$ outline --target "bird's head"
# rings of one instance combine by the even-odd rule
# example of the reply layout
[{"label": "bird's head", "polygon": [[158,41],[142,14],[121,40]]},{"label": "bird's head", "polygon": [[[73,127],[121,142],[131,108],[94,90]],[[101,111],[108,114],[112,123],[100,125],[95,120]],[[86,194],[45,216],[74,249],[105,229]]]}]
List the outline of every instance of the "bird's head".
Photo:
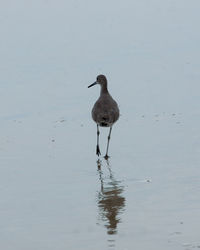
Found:
[{"label": "bird's head", "polygon": [[87,87],[89,88],[97,84],[101,84],[99,85],[103,86],[107,87],[107,80],[105,76],[103,75],[98,75],[95,82]]}]

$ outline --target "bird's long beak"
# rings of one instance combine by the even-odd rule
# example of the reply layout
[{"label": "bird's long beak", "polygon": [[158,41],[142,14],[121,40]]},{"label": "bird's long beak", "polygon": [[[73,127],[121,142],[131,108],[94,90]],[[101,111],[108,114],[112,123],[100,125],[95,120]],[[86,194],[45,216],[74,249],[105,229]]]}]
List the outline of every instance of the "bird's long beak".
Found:
[{"label": "bird's long beak", "polygon": [[94,82],[94,83],[88,86],[88,88],[89,88],[97,84],[99,82]]}]

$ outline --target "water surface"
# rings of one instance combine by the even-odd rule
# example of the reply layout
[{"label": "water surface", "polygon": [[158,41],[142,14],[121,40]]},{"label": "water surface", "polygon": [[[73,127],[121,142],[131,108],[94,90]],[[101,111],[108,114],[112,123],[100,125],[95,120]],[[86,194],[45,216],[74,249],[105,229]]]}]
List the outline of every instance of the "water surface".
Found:
[{"label": "water surface", "polygon": [[[0,216],[1,220],[0,235],[0,248],[6,250],[18,250],[111,249],[121,250],[144,249],[180,250],[198,249],[200,245],[199,234],[200,228],[198,220],[200,211],[199,192],[200,137],[199,132],[200,123],[199,50],[200,39],[199,32],[199,1],[170,1],[160,2],[156,0],[128,1],[121,3],[101,1],[62,1],[54,2],[50,0],[29,2],[20,0],[16,2],[2,1],[0,11],[1,44],[0,49],[1,94],[0,117]],[[108,162],[101,157],[98,162],[95,154],[96,127],[91,118],[90,111],[99,94],[99,88],[86,89],[101,72],[108,76],[109,90],[120,106],[121,115],[119,120],[113,128],[110,146],[110,157]],[[105,153],[108,129],[101,129],[100,142],[101,152]]]}]

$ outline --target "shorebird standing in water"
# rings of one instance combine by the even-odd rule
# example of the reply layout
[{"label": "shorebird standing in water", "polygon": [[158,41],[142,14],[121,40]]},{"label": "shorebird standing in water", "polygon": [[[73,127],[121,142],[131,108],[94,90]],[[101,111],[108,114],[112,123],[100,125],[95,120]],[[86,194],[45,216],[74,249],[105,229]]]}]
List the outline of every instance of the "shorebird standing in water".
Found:
[{"label": "shorebird standing in water", "polygon": [[94,105],[93,109],[92,110],[92,117],[95,122],[96,122],[97,126],[97,140],[96,153],[99,157],[100,153],[99,142],[99,134],[100,134],[99,130],[99,126],[102,127],[110,127],[107,144],[106,154],[103,158],[107,159],[109,158],[108,153],[109,144],[111,135],[112,127],[114,123],[118,120],[119,116],[119,110],[118,106],[116,102],[111,96],[108,91],[107,86],[107,80],[105,76],[103,75],[98,75],[95,82],[87,87],[89,88],[97,84],[99,84],[101,87],[100,97],[99,98]]}]

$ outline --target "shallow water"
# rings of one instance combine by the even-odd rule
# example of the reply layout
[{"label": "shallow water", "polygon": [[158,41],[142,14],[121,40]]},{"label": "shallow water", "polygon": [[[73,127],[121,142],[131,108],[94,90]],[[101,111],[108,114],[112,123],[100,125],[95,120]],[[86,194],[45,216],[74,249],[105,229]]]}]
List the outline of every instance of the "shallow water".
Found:
[{"label": "shallow water", "polygon": [[[0,10],[1,17],[0,28],[2,34],[0,50],[1,96],[0,114],[0,216],[1,220],[0,235],[0,248],[6,250],[21,250],[108,249],[124,250],[141,249],[184,250],[200,248],[199,232],[200,228],[198,220],[200,211],[199,190],[200,139],[199,132],[200,123],[199,50],[199,1],[185,2],[179,0],[160,2],[155,0],[135,2],[129,0],[125,3],[85,1],[37,1],[30,3],[21,0],[14,3],[3,1]],[[87,88],[99,73],[107,74],[109,84],[109,90],[120,106],[121,115],[119,120],[113,128],[110,145],[110,157],[107,162],[103,157],[98,160],[95,154],[96,127],[91,118],[90,111],[99,94],[99,87]],[[108,129],[102,128],[100,132],[100,147],[103,155],[105,151]]]}]

